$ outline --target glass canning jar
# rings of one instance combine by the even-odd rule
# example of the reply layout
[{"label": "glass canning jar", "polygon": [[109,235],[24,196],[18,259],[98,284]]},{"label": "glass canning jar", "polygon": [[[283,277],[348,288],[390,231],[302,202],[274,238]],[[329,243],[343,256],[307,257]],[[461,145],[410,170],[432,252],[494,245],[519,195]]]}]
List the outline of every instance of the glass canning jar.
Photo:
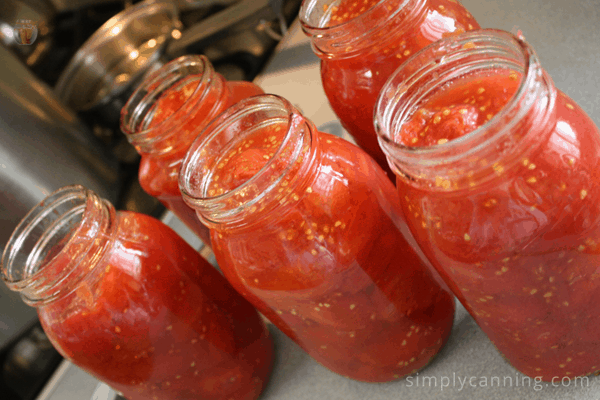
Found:
[{"label": "glass canning jar", "polygon": [[329,134],[321,133],[288,102],[278,96],[266,95],[250,98],[227,110],[210,124],[191,147],[180,172],[180,185],[185,201],[196,209],[199,217],[211,230],[214,251],[220,267],[233,286],[277,326],[320,363],[335,372],[354,379],[373,382],[390,381],[416,371],[428,364],[446,342],[453,324],[454,300],[447,290],[440,287],[401,231],[408,232],[401,216],[396,191],[384,172],[370,156],[352,144]]},{"label": "glass canning jar", "polygon": [[263,321],[254,308],[236,292],[218,272],[170,228],[152,217],[132,212],[116,212],[111,204],[80,186],[69,186],[54,192],[30,212],[14,231],[2,257],[2,277],[9,288],[19,292],[26,303],[36,308],[44,330],[57,350],[66,358],[122,393],[130,400],[231,399],[256,400],[268,378],[272,364],[273,351],[271,338]]},{"label": "glass canning jar", "polygon": [[502,31],[482,30],[443,40],[424,49],[396,71],[384,87],[378,102],[376,117],[379,140],[397,177],[397,187],[408,223],[419,244],[456,295],[507,360],[523,374],[548,380],[592,374],[600,369],[600,273],[600,186],[597,172],[600,167],[600,131],[575,102],[556,88],[532,49],[523,39]]},{"label": "glass canning jar", "polygon": [[223,76],[215,72],[209,60],[204,56],[188,55],[169,62],[149,76],[140,84],[122,109],[120,125],[129,142],[133,144],[142,157],[139,169],[139,181],[145,191],[156,198],[184,222],[210,247],[209,230],[197,220],[193,211],[183,201],[177,185],[177,179],[182,160],[198,131],[218,114],[241,99],[263,93],[259,87],[250,82],[236,81],[227,82]]},{"label": "glass canning jar", "polygon": [[384,155],[378,145],[373,123],[373,113],[377,97],[387,78],[412,54],[424,47],[448,35],[479,28],[478,24],[469,12],[456,0],[304,0],[300,10],[300,19],[304,32],[311,37],[313,50],[321,59],[321,74],[323,86],[331,106],[345,128],[353,137],[359,146],[366,150],[393,179],[393,174],[389,169]]}]

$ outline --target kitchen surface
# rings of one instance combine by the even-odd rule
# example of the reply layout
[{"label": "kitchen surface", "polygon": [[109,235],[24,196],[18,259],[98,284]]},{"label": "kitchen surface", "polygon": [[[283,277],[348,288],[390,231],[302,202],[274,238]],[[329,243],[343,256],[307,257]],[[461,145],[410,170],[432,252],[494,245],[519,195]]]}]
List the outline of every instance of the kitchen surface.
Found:
[{"label": "kitchen surface", "polygon": [[[350,380],[332,373],[313,360],[276,328],[270,325],[276,347],[276,363],[269,383],[260,398],[266,400],[342,399],[346,400],[437,399],[572,399],[583,400],[600,398],[600,378],[594,377],[552,383],[540,382],[523,376],[506,363],[462,306],[458,305],[454,326],[449,342],[429,366],[406,379],[386,384],[369,384]],[[600,125],[600,32],[600,0],[461,0],[462,4],[473,14],[482,27],[503,29],[515,32],[520,31],[537,52],[543,66],[553,79],[556,86],[570,96]],[[267,92],[283,96],[295,105],[323,131],[348,138],[329,106],[321,85],[318,59],[312,52],[309,41],[295,19],[265,64],[252,59],[250,68],[243,68],[246,61],[223,56],[220,68],[234,77],[254,76],[254,81]],[[117,393],[67,361],[62,361],[37,396],[36,400],[112,400],[117,398]],[[19,297],[0,291],[0,335],[14,336],[19,324],[2,323],[3,318],[10,322],[21,318],[31,324],[33,312],[18,302]],[[214,263],[212,253],[171,213],[155,208],[150,202],[149,208]],[[119,139],[104,137],[125,161],[129,156],[126,148],[119,149]],[[277,26],[263,24],[259,31],[270,30],[276,36]],[[106,131],[107,127],[92,126],[84,129]],[[218,50],[213,47],[208,50],[219,60]],[[6,75],[14,72],[4,71],[1,80],[11,80]],[[234,36],[229,41],[242,40],[242,35]],[[3,157],[9,157],[0,151],[0,168]],[[201,20],[200,12],[195,18]],[[132,180],[129,172],[128,183]]]}]

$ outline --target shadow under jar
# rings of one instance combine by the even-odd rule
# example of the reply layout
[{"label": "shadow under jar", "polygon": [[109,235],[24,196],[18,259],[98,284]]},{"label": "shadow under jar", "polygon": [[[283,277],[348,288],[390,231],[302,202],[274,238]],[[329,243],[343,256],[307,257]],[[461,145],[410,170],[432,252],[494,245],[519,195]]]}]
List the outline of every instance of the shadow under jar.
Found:
[{"label": "shadow under jar", "polygon": [[384,172],[368,154],[345,140],[320,132],[283,98],[265,95],[248,99],[231,108],[212,122],[192,146],[181,169],[180,184],[185,201],[196,209],[200,218],[210,227],[215,255],[223,273],[233,286],[277,326],[319,362],[336,373],[358,380],[372,382],[390,381],[414,372],[427,365],[446,342],[453,324],[454,300],[447,290],[442,289],[401,232],[407,228],[401,217],[396,191]]},{"label": "shadow under jar", "polygon": [[27,215],[13,233],[2,257],[2,277],[9,288],[19,292],[26,303],[36,308],[44,330],[55,347],[63,356],[124,394],[129,400],[234,399],[255,400],[267,382],[272,365],[273,349],[269,332],[255,309],[235,291],[219,273],[170,228],[152,217],[132,212],[116,212],[111,204],[80,186],[69,186],[54,192]]},{"label": "shadow under jar", "polygon": [[170,62],[146,78],[134,92],[122,110],[121,117],[121,128],[127,138],[135,147],[142,157],[139,169],[139,180],[142,187],[148,194],[155,197],[193,230],[205,244],[210,246],[210,236],[207,228],[197,219],[193,210],[185,204],[181,197],[177,182],[180,167],[183,159],[198,132],[219,113],[242,99],[263,93],[259,87],[250,82],[236,81],[227,81],[215,71],[206,56],[183,56]]},{"label": "shadow under jar", "polygon": [[300,10],[300,19],[304,32],[311,37],[313,50],[321,59],[321,76],[324,89],[330,104],[343,126],[361,147],[374,158],[393,180],[393,175],[379,146],[373,124],[373,115],[377,97],[386,80],[408,57],[427,45],[449,35],[479,28],[478,24],[469,12],[455,0],[304,0]]},{"label": "shadow under jar", "polygon": [[600,164],[600,132],[583,110],[565,94],[557,90],[532,49],[523,39],[502,31],[484,30],[447,39],[424,49],[396,71],[383,89],[378,103],[376,117],[379,140],[397,176],[397,186],[409,226],[425,253],[460,300],[506,359],[523,374],[548,380],[592,374],[600,369],[600,274],[600,185],[598,179]]}]

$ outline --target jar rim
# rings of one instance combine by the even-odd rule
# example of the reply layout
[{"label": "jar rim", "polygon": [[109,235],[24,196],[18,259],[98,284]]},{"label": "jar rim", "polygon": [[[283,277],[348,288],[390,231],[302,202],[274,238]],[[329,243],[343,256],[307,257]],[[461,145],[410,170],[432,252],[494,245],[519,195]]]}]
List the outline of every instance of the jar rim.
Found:
[{"label": "jar rim", "polygon": [[[289,173],[304,147],[301,139],[306,135],[299,127],[306,123],[309,136],[313,127],[290,102],[281,96],[270,94],[261,94],[244,99],[222,113],[207,125],[192,144],[182,164],[179,175],[179,188],[186,203],[198,211],[204,222],[208,224],[222,222],[237,219],[248,207],[252,207],[265,198],[266,194],[280,183]],[[274,153],[252,176],[239,185],[221,194],[209,195],[208,185],[211,181],[216,164],[213,159],[207,158],[221,156],[232,147],[232,143],[242,141],[247,135],[232,136],[227,143],[220,146],[214,152],[210,147],[221,135],[225,134],[228,128],[241,122],[245,117],[269,110],[279,114],[269,118],[273,120],[278,119],[287,125],[281,141]],[[245,191],[250,192],[249,188],[254,186],[266,189],[255,196],[250,195],[248,201],[228,209],[221,205]],[[281,158],[288,159],[284,169],[278,170],[277,179],[267,179],[266,173]],[[213,161],[212,167],[207,166]]]},{"label": "jar rim", "polygon": [[[392,170],[398,173],[395,161],[399,159],[406,163],[427,160],[427,166],[448,164],[476,153],[508,134],[511,130],[531,109],[534,105],[532,94],[539,93],[543,84],[553,86],[549,77],[544,74],[535,51],[522,37],[498,29],[481,29],[452,36],[430,44],[413,55],[390,76],[384,85],[377,100],[374,112],[374,124],[380,146],[385,153]],[[394,136],[398,134],[399,126],[412,115],[419,100],[408,98],[415,89],[416,83],[428,76],[434,76],[440,70],[470,57],[488,56],[495,51],[511,51],[522,57],[521,76],[518,88],[509,101],[492,119],[465,135],[442,144],[430,146],[406,146],[395,140]],[[554,101],[553,95],[546,109],[550,109]],[[474,64],[463,67],[468,67],[478,67]],[[464,76],[463,72],[453,77]]]},{"label": "jar rim", "polygon": [[[303,31],[313,39],[311,44],[315,53],[319,56],[330,58],[334,56],[350,57],[360,53],[361,43],[367,43],[376,30],[389,29],[385,24],[375,25],[371,27],[372,21],[388,21],[396,18],[401,14],[418,15],[425,7],[426,0],[397,0],[400,4],[391,7],[387,4],[391,0],[381,0],[357,16],[336,25],[327,26],[333,7],[341,0],[333,0],[325,11],[316,8],[321,5],[320,0],[303,0],[299,12],[299,20]],[[394,30],[403,30],[411,22],[407,20],[399,24]],[[409,9],[409,3],[415,3],[415,6]],[[391,36],[388,31],[386,36]]]},{"label": "jar rim", "polygon": [[[315,31],[325,31],[334,29],[341,26],[347,26],[353,21],[373,12],[374,9],[380,6],[388,0],[380,0],[375,4],[372,5],[360,15],[356,17],[340,23],[336,25],[329,26],[325,25],[329,22],[329,18],[326,18],[331,15],[332,10],[340,0],[335,0],[327,5],[327,9],[323,11],[324,14],[320,17],[318,23],[316,24],[310,22],[311,16],[314,16],[314,12],[318,12],[315,8],[318,4],[320,0],[306,0],[302,2],[299,12],[299,19],[302,26]],[[404,0],[403,5],[408,2],[410,0]]]},{"label": "jar rim", "polygon": [[[193,82],[197,82],[192,92],[187,99],[195,99],[194,104],[200,102],[206,95],[210,87],[207,83],[214,74],[214,70],[206,55],[184,55],[169,62],[157,70],[148,75],[138,86],[131,95],[121,111],[120,122],[121,129],[131,143],[137,143],[146,140],[151,132],[160,130],[172,122],[175,117],[182,121],[194,112],[195,108],[184,102],[169,116],[150,128],[143,126],[141,130],[137,126],[147,124],[147,111],[146,106],[156,100],[175,83],[179,85]],[[198,70],[193,75],[188,71],[184,74],[174,76],[172,80],[166,83],[166,87],[161,87],[164,79],[170,75],[184,71],[189,68]],[[181,116],[177,114],[187,106],[187,112]]]},{"label": "jar rim", "polygon": [[[54,300],[63,293],[67,293],[88,274],[93,271],[89,268],[78,268],[94,244],[94,238],[107,226],[107,222],[94,220],[96,213],[108,211],[107,217],[114,212],[112,206],[107,209],[107,203],[101,199],[93,192],[80,185],[72,185],[60,188],[47,196],[27,213],[10,236],[1,258],[2,279],[11,290],[19,292],[26,303],[33,306],[43,303],[47,303]],[[53,262],[68,248],[76,250],[66,264]]]}]

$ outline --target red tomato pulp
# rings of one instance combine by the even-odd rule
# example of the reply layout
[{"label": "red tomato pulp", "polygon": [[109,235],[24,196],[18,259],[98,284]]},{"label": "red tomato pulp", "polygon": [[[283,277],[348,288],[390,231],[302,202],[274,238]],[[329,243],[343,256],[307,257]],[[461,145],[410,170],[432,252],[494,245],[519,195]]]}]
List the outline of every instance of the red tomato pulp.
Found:
[{"label": "red tomato pulp", "polygon": [[[178,186],[178,176],[182,161],[192,142],[211,119],[230,106],[245,98],[263,93],[261,89],[252,83],[239,81],[226,82],[222,76],[213,71],[211,65],[206,65],[204,74],[190,75],[165,90],[159,96],[146,112],[146,116],[140,125],[133,128],[127,127],[123,130],[133,134],[129,137],[144,135],[144,146],[136,146],[142,155],[139,170],[139,180],[142,187],[147,193],[159,199],[164,206],[175,214],[201,238],[205,244],[210,245],[210,239],[208,229],[198,221],[194,211],[183,202]],[[189,56],[174,61],[163,68],[168,71],[172,64],[174,69],[178,62],[184,65],[194,62],[201,63]],[[146,89],[150,94],[153,90],[158,90],[165,83],[154,76]],[[142,107],[136,103],[130,106]],[[132,110],[129,114],[134,114],[137,110]]]},{"label": "red tomato pulp", "polygon": [[[231,399],[256,399],[268,379],[272,360],[272,347],[269,334],[256,311],[231,288],[220,274],[174,232],[158,221],[145,215],[126,212],[120,214],[120,229],[110,257],[97,272],[100,283],[96,285],[83,281],[74,292],[38,309],[41,322],[53,344],[63,355],[125,395],[129,400]],[[70,262],[71,255],[62,253],[51,261],[53,269],[57,263]]]},{"label": "red tomato pulp", "polygon": [[[394,380],[424,367],[444,345],[453,325],[454,299],[436,283],[399,229],[408,230],[400,218],[397,195],[393,186],[380,168],[367,154],[348,142],[324,133],[312,133],[318,153],[312,166],[310,146],[304,147],[295,162],[289,163],[281,146],[288,127],[283,124],[262,125],[234,144],[229,144],[213,164],[206,187],[208,197],[226,196],[236,189],[226,200],[232,204],[244,204],[245,219],[231,228],[227,225],[211,227],[213,247],[220,266],[228,280],[268,318],[319,362],[336,372],[354,379],[373,382]],[[252,200],[257,190],[259,178],[275,186],[256,202]]]},{"label": "red tomato pulp", "polygon": [[[329,102],[344,127],[353,137],[359,146],[364,149],[393,177],[383,153],[378,144],[373,122],[374,108],[380,91],[389,76],[412,55],[424,47],[446,36],[479,28],[477,23],[470,13],[455,0],[441,0],[411,1],[401,7],[402,1],[394,0],[381,1],[375,0],[344,0],[336,7],[332,7],[328,27],[336,30],[352,29],[351,34],[356,37],[357,43],[349,42],[326,57],[322,56],[321,69],[322,83]],[[406,9],[394,16],[377,18],[368,14],[376,12],[383,15],[376,7],[387,7],[390,11],[402,7]],[[354,26],[351,21],[367,18],[363,24]]]},{"label": "red tomato pulp", "polygon": [[[535,125],[529,128],[539,132],[537,141],[512,163],[497,162],[490,166],[494,177],[485,184],[470,183],[462,186],[450,178],[436,178],[433,188],[419,187],[402,178],[398,178],[398,188],[411,229],[424,251],[483,330],[515,368],[530,376],[539,376],[546,380],[590,374],[600,369],[600,330],[598,305],[600,301],[600,220],[600,189],[597,172],[600,167],[600,133],[580,107],[562,92],[558,92],[548,132]],[[430,96],[402,127],[398,141],[408,146],[451,146],[452,142],[483,125],[501,110],[515,92],[521,77],[517,73],[497,72],[488,76],[473,76],[450,83]],[[479,163],[483,166],[491,163],[482,158]],[[526,133],[516,130],[514,136]]]}]

